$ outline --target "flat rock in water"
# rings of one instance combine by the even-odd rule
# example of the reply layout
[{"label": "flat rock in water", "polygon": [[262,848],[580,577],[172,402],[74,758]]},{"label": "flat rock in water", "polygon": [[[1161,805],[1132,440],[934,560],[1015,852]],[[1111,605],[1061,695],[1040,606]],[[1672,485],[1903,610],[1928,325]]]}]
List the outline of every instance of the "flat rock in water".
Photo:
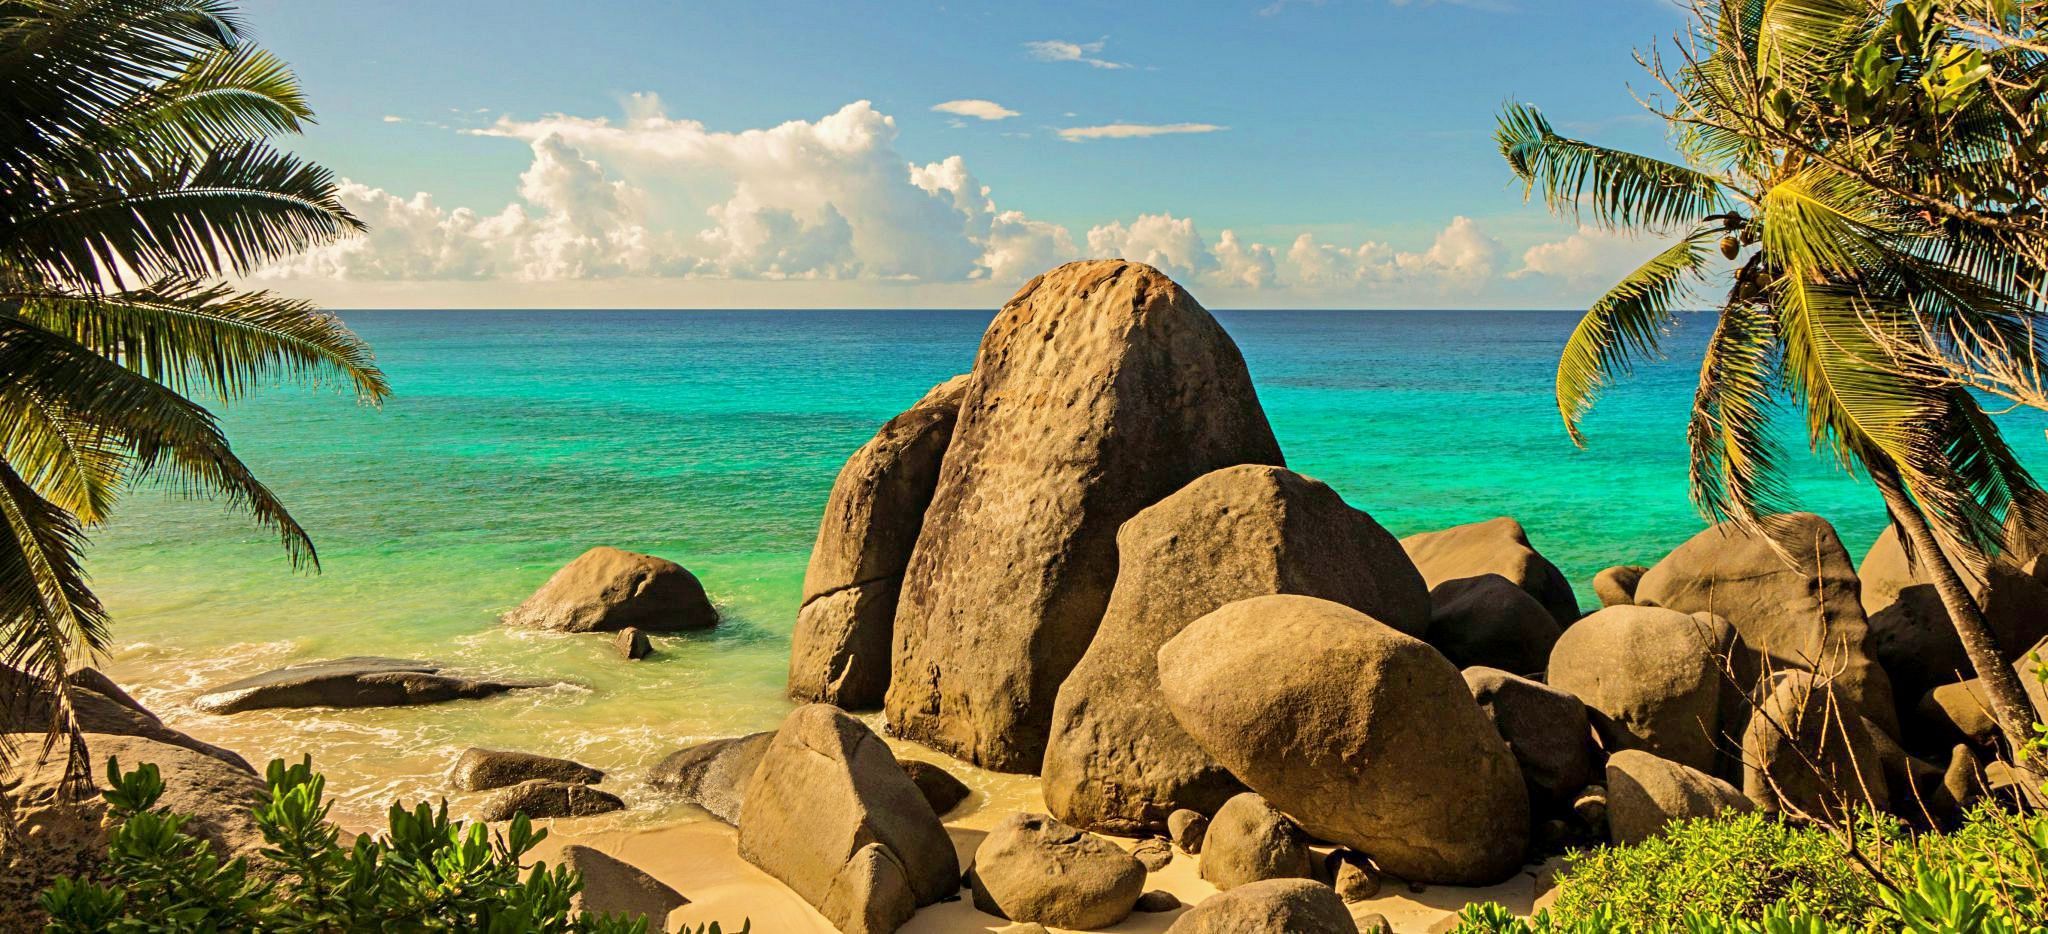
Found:
[{"label": "flat rock in water", "polygon": [[610,914],[647,920],[649,932],[666,932],[668,914],[690,902],[685,896],[636,867],[600,851],[582,845],[571,845],[563,848],[560,856],[561,864],[579,873],[583,881],[583,889],[571,898],[571,913],[587,911],[599,914]]},{"label": "flat rock in water", "polygon": [[570,760],[522,752],[495,750],[472,747],[459,756],[450,773],[451,784],[461,791],[481,791],[514,785],[527,780],[540,779],[582,784],[595,784],[603,779],[605,772]]},{"label": "flat rock in water", "polygon": [[648,778],[648,783],[659,789],[679,795],[688,803],[701,807],[726,824],[737,825],[746,787],[774,735],[771,730],[739,737],[707,741],[672,753],[655,766]]},{"label": "flat rock in water", "polygon": [[566,632],[613,632],[632,626],[653,633],[711,628],[718,623],[718,615],[698,579],[681,565],[663,558],[602,546],[593,548],[564,566],[528,599],[504,616],[503,622],[511,627]]},{"label": "flat rock in water", "polygon": [[535,779],[500,789],[492,794],[479,808],[477,819],[488,822],[508,820],[521,812],[530,818],[579,817],[596,815],[624,809],[625,803],[617,796],[584,784]]},{"label": "flat rock in water", "polygon": [[197,699],[194,706],[209,713],[222,714],[270,708],[406,706],[485,697],[512,690],[548,686],[547,682],[481,680],[442,673],[444,668],[429,662],[362,656],[293,665],[215,687]]}]

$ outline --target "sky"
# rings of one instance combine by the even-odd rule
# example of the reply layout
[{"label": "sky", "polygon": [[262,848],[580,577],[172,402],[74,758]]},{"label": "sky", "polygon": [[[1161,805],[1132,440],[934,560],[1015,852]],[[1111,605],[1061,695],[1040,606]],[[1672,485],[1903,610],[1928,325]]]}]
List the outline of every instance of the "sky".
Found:
[{"label": "sky", "polygon": [[1670,40],[1685,24],[1672,0],[1202,0],[1198,2],[844,2],[595,0],[243,0],[255,38],[296,68],[319,122],[287,146],[332,168],[371,232],[258,273],[259,284],[337,307],[996,307],[1033,275],[1073,258],[1116,256],[1153,263],[1213,308],[1582,308],[1660,245],[1581,227],[1524,200],[1490,138],[1503,101],[1535,102],[1563,132],[1642,152],[1668,153],[1663,127],[1636,99],[1653,87],[1633,56]]}]

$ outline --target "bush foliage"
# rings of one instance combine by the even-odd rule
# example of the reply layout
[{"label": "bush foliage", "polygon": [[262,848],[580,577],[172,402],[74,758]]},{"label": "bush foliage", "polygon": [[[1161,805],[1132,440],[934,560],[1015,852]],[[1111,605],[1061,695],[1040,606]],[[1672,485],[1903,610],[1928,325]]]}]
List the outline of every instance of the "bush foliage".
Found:
[{"label": "bush foliage", "polygon": [[1843,931],[1996,934],[2048,931],[2048,815],[2015,816],[1987,804],[1954,833],[1913,835],[1886,819],[1870,818],[1859,832],[1860,847],[1876,872],[1859,863],[1840,838],[1819,827],[1789,825],[1756,813],[1676,822],[1660,837],[1632,847],[1605,847],[1570,855],[1556,905],[1525,921],[1499,905],[1471,905],[1462,915],[1460,931],[1499,934],[1587,934],[1621,930],[1661,934],[1801,934]]},{"label": "bush foliage", "polygon": [[519,814],[502,833],[448,818],[446,807],[392,805],[386,834],[356,836],[350,842],[326,819],[331,806],[324,798],[324,780],[307,759],[294,766],[275,759],[267,768],[268,801],[253,812],[266,844],[256,859],[222,860],[208,844],[184,830],[190,818],[155,807],[165,788],[158,769],[149,763],[123,774],[117,761],[109,759],[106,802],[119,823],[111,833],[105,882],[63,878],[41,896],[54,932],[145,932],[458,931],[497,934],[645,934],[647,921],[572,911],[571,900],[583,883],[569,868],[537,865],[522,873],[522,860],[547,835]]}]

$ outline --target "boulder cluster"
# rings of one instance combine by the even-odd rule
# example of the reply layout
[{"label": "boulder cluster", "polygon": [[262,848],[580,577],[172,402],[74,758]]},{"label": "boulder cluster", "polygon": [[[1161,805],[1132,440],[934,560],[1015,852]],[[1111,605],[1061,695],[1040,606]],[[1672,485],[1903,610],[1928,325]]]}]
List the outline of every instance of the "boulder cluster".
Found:
[{"label": "boulder cluster", "polygon": [[[1017,815],[988,836],[967,879],[977,905],[1013,920],[1084,929],[1115,922],[1141,900],[1145,864],[1090,834],[1173,839],[1227,895],[1187,912],[1175,930],[1352,930],[1337,891],[1364,898],[1384,876],[1419,883],[1490,884],[1566,844],[1645,839],[1674,819],[1752,808],[1810,819],[1873,805],[1923,823],[1949,820],[1977,794],[1994,735],[1941,602],[1888,535],[1857,569],[1834,530],[1817,515],[1788,516],[1772,540],[1728,524],[1707,529],[1651,566],[1614,566],[1591,581],[1601,609],[1584,616],[1572,585],[1508,517],[1398,539],[1324,483],[1287,470],[1236,346],[1202,307],[1155,268],[1118,260],[1067,264],[1027,284],[990,325],[971,372],[941,384],[854,454],[840,474],[818,534],[791,656],[788,690],[799,701],[881,711],[892,733],[991,770],[1040,774],[1049,815]],[[835,920],[897,918],[930,894],[915,887],[917,859],[872,833],[849,837],[794,886]],[[1979,572],[1974,586],[2011,662],[2048,635],[2048,594],[2034,564]],[[675,783],[692,791],[764,741],[680,762]],[[892,895],[847,902],[849,879],[891,879]],[[768,860],[768,849],[746,846],[752,796],[738,814],[744,851]],[[822,706],[803,716],[848,727],[859,722]],[[893,780],[900,771],[880,748],[867,757]],[[758,765],[752,784],[781,783],[778,771]]]}]

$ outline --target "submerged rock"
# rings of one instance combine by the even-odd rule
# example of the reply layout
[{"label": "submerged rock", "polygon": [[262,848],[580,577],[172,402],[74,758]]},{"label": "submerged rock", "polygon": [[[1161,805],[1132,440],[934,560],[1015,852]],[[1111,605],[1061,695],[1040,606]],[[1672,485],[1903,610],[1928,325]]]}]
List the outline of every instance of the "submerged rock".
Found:
[{"label": "submerged rock", "polygon": [[1116,530],[1135,514],[1211,470],[1243,463],[1281,463],[1281,456],[1240,353],[1206,310],[1158,270],[1140,263],[1105,260],[1070,263],[1032,280],[998,313],[983,339],[936,489],[905,576],[895,622],[894,671],[885,706],[894,733],[995,771],[1037,772],[1043,761],[1056,693],[1094,637],[1116,580]]},{"label": "submerged rock", "polygon": [[639,660],[651,655],[653,650],[648,635],[636,627],[628,627],[618,631],[613,641],[614,646],[621,656],[629,660]]},{"label": "submerged rock", "polygon": [[604,778],[603,771],[569,760],[521,752],[494,750],[472,747],[461,753],[451,770],[450,781],[458,790],[476,792],[514,785],[527,780],[539,779],[582,784],[596,784]]},{"label": "submerged rock", "polygon": [[1350,606],[1418,636],[1429,622],[1429,604],[1420,579],[1393,536],[1322,483],[1276,466],[1241,465],[1211,472],[1131,518],[1117,533],[1118,574],[1107,611],[1083,658],[1059,690],[1043,773],[1046,804],[1053,814],[1080,827],[1118,834],[1157,833],[1177,807],[1211,813],[1244,787],[1180,728],[1161,698],[1156,656],[1159,648],[1196,618],[1241,598],[1281,593],[1310,595]]},{"label": "submerged rock", "polygon": [[[1269,596],[1234,602],[1196,621],[1159,650],[1159,671],[1167,705],[1184,729],[1237,776],[1315,837],[1370,853],[1383,869],[1406,879],[1483,885],[1498,882],[1519,867],[1529,828],[1529,802],[1518,764],[1455,668],[1431,647],[1348,607],[1311,597]],[[1212,825],[1204,850],[1214,851],[1218,828]]]},{"label": "submerged rock", "polygon": [[881,705],[889,683],[894,620],[902,578],[938,482],[941,462],[951,438],[968,378],[960,375],[931,389],[919,402],[889,421],[842,465],[829,496],[805,576],[803,600],[792,635],[787,692],[798,701],[830,703],[848,709],[871,709]]},{"label": "submerged rock", "polygon": [[1136,859],[1102,838],[1085,833],[1045,815],[1013,814],[995,826],[978,846],[967,879],[976,909],[1013,921],[1036,922],[1061,928],[1087,930],[1116,925],[1130,914],[1143,889],[1147,871]]},{"label": "submerged rock", "polygon": [[918,908],[956,894],[961,880],[957,856],[942,823],[883,742],[860,721],[831,706],[814,704],[793,711],[774,735],[747,784],[738,823],[738,851],[743,858],[778,879],[819,910],[841,933],[893,932]]},{"label": "submerged rock", "polygon": [[1400,540],[1431,590],[1449,581],[1491,574],[1499,575],[1532,595],[1549,611],[1560,626],[1568,625],[1579,617],[1577,599],[1567,578],[1549,561],[1533,548],[1522,525],[1510,516],[1410,536]]},{"label": "submerged rock", "polygon": [[582,783],[540,779],[531,779],[497,790],[479,806],[477,819],[488,822],[510,820],[516,814],[522,813],[531,818],[585,817],[624,809],[625,803],[617,796]]},{"label": "submerged rock", "polygon": [[650,632],[668,632],[715,627],[719,618],[697,577],[674,561],[600,545],[584,553],[554,574],[540,589],[504,617],[504,623],[512,627],[567,632],[609,632],[631,627]]},{"label": "submerged rock", "polygon": [[446,674],[441,666],[426,662],[362,656],[297,664],[215,687],[195,700],[195,707],[208,713],[223,714],[270,708],[336,707],[345,708],[416,705],[486,697],[513,690],[550,686],[545,682],[484,680]]},{"label": "submerged rock", "polygon": [[740,737],[708,741],[679,750],[664,758],[649,774],[647,783],[661,790],[679,795],[686,802],[701,807],[726,824],[735,825],[739,820],[746,787],[775,734],[770,730]]}]

